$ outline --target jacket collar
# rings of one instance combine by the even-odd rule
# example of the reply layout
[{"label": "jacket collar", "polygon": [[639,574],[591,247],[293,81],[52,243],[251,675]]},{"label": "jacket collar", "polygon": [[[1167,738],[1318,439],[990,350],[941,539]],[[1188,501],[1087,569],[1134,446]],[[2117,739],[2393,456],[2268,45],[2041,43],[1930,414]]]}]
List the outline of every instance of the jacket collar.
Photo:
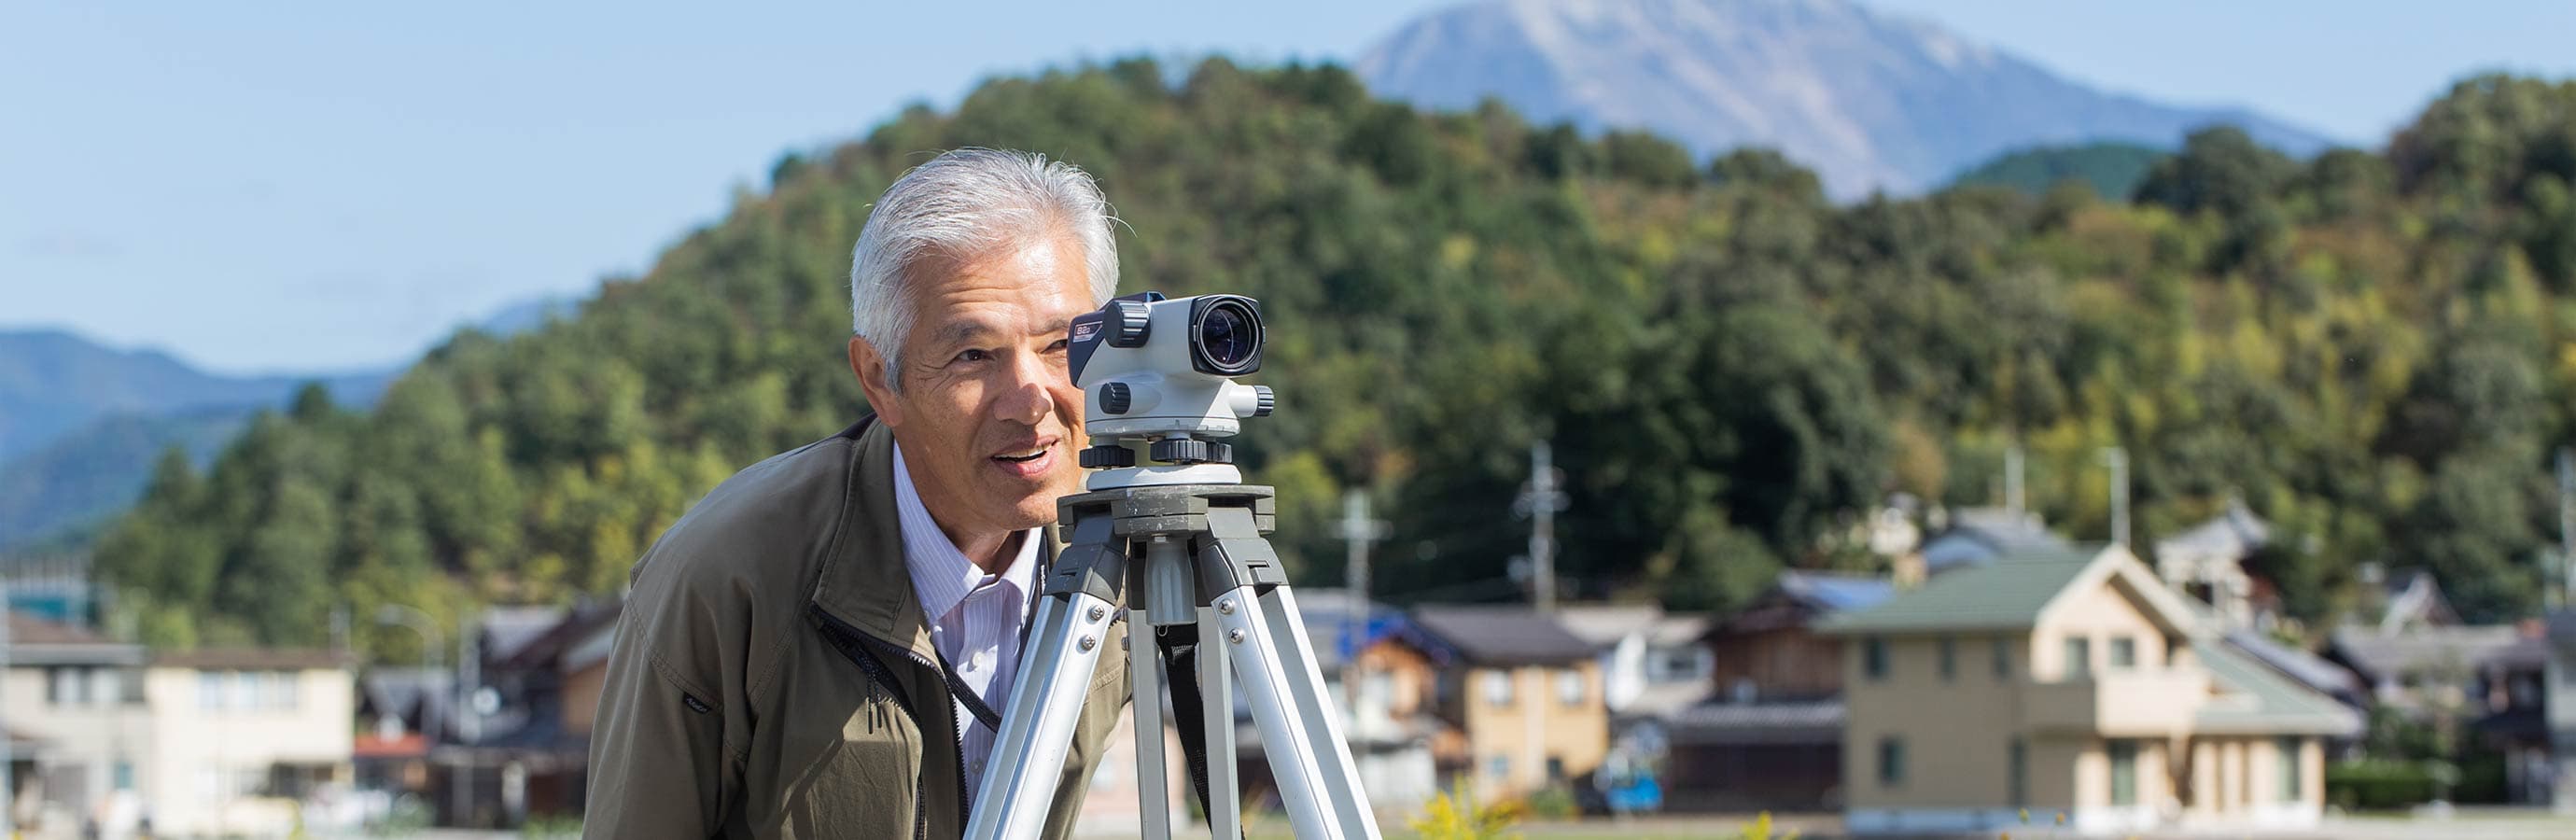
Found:
[{"label": "jacket collar", "polygon": [[[851,440],[843,508],[810,598],[813,604],[838,620],[891,645],[910,649],[923,661],[936,661],[936,652],[930,640],[926,615],[915,594],[901,536],[894,479],[894,439],[890,429],[871,414],[835,437]],[[1040,543],[1039,570],[1049,566],[1057,553],[1059,529],[1049,524]],[[1032,581],[1045,578],[1033,570]],[[1030,592],[1033,602],[1041,594]]]}]

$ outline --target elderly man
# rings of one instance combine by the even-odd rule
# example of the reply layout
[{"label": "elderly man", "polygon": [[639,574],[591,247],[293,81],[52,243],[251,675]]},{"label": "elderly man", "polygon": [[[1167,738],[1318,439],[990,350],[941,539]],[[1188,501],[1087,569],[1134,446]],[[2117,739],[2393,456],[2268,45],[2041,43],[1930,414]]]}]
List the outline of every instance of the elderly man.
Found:
[{"label": "elderly man", "polygon": [[[849,362],[875,414],[837,435],[752,465],[716,488],[666,533],[635,566],[592,737],[586,838],[777,837],[952,838],[962,831],[974,789],[987,767],[1016,757],[990,754],[1042,567],[1052,559],[1057,498],[1079,490],[1082,395],[1068,378],[1067,322],[1113,296],[1118,268],[1106,201],[1081,170],[1031,154],[974,149],[949,152],[902,176],[878,202],[854,250]],[[1056,790],[1048,836],[1064,836],[1128,691],[1122,657],[1103,657]]]}]

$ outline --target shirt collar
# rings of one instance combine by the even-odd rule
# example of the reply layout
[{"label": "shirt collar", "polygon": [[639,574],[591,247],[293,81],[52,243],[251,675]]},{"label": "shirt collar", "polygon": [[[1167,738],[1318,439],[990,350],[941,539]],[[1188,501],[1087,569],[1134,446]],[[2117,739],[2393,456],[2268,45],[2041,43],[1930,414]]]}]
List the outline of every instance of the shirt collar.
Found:
[{"label": "shirt collar", "polygon": [[1001,596],[1025,599],[1033,578],[1042,531],[1034,528],[1021,533],[1017,556],[995,581],[952,543],[926,509],[909,474],[900,444],[894,447],[893,468],[897,510],[906,563],[914,589],[928,622],[935,625],[980,585],[1002,586]]}]

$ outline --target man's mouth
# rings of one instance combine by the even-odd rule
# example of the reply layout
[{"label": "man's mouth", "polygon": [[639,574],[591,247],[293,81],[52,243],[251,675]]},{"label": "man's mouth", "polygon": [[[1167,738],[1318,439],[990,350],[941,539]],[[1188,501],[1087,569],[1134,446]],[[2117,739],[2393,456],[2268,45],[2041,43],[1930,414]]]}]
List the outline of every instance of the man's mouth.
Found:
[{"label": "man's mouth", "polygon": [[1042,439],[1024,447],[1017,447],[990,456],[997,466],[1008,472],[1023,477],[1036,477],[1048,473],[1054,466],[1053,455],[1057,441],[1050,439]]}]

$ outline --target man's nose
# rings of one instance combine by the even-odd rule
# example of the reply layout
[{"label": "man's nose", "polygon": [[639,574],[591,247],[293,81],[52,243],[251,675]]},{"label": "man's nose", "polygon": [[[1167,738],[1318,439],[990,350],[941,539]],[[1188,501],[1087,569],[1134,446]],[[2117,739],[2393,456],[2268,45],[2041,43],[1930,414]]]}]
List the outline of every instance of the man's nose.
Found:
[{"label": "man's nose", "polygon": [[1009,379],[995,407],[997,418],[1035,426],[1053,410],[1053,401],[1048,388],[1057,375],[1041,354],[1017,353],[1008,373]]}]

